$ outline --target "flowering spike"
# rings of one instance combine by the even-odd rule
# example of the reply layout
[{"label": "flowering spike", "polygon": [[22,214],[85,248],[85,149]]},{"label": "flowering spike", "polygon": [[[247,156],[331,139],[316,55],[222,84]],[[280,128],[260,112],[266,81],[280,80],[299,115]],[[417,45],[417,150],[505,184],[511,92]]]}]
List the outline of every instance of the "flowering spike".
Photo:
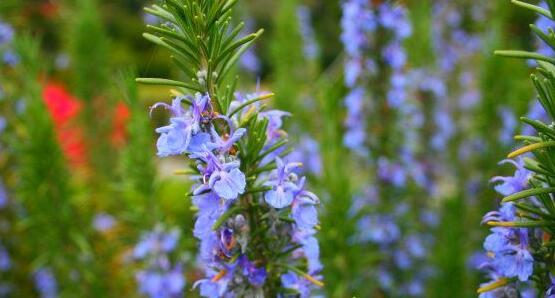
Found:
[{"label": "flowering spike", "polygon": [[[192,165],[194,185],[190,194],[197,215],[193,234],[200,241],[198,258],[205,272],[205,278],[195,282],[193,288],[199,288],[201,297],[221,297],[231,295],[241,297],[276,297],[281,295],[281,289],[291,286],[286,279],[288,272],[278,265],[277,260],[305,269],[306,273],[300,274],[309,282],[296,284],[296,288],[302,287],[304,293],[310,294],[311,285],[324,286],[318,279],[323,266],[319,261],[319,247],[315,235],[318,222],[316,205],[320,202],[316,196],[305,189],[305,179],[292,172],[300,163],[281,161],[289,149],[285,147],[287,134],[282,128],[282,117],[291,115],[284,111],[266,110],[260,101],[271,98],[274,94],[259,92],[244,97],[227,84],[224,93],[219,92],[223,78],[239,57],[263,31],[237,39],[238,31],[229,29],[229,11],[236,1],[204,1],[166,0],[162,6],[154,6],[148,11],[169,21],[169,25],[149,27],[153,33],[145,36],[149,40],[168,49],[177,57],[176,63],[188,76],[189,82],[180,82],[163,79],[139,79],[139,82],[183,87],[197,92],[194,97],[176,96],[171,105],[164,103],[155,104],[154,108],[160,106],[170,110],[170,124],[155,130],[160,134],[157,145],[159,157],[174,155],[186,156]],[[182,98],[190,98],[190,105],[186,108],[181,106]],[[186,16],[193,16],[192,27]],[[199,70],[193,77],[190,69]],[[175,45],[186,45],[188,49]]]}]

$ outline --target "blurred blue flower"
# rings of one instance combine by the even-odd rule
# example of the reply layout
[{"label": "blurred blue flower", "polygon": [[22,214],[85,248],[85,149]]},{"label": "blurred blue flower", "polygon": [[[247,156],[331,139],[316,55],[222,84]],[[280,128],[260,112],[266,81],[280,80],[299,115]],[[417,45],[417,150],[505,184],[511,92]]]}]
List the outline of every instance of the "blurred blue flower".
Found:
[{"label": "blurred blue flower", "polygon": [[58,297],[58,287],[57,282],[53,273],[49,268],[42,268],[34,272],[34,277],[35,287],[39,293],[41,298],[54,298]]},{"label": "blurred blue flower", "polygon": [[322,173],[322,160],[320,154],[320,147],[317,141],[306,135],[301,136],[298,145],[293,152],[286,157],[286,161],[299,161],[304,165],[296,170],[300,173],[307,172],[314,175],[320,176]]},{"label": "blurred blue flower", "polygon": [[114,217],[106,213],[100,213],[96,214],[93,220],[93,226],[96,231],[100,232],[104,232],[111,229],[116,223],[116,221]]},{"label": "blurred blue flower", "polygon": [[508,145],[513,144],[513,136],[515,132],[518,125],[518,121],[513,113],[510,108],[506,107],[501,107],[498,111],[499,116],[500,120],[501,118],[502,126],[500,134],[500,139],[503,144]]},{"label": "blurred blue flower", "polygon": [[9,270],[10,269],[12,265],[11,261],[10,256],[6,248],[0,243],[0,272],[4,272]]},{"label": "blurred blue flower", "polygon": [[[136,279],[139,284],[139,292],[146,295],[151,298],[167,298],[180,297],[183,293],[185,285],[185,279],[183,275],[181,266],[177,264],[174,268],[166,272],[161,272],[158,270],[149,270],[139,271],[136,275]],[[169,268],[161,268],[166,270]]]},{"label": "blurred blue flower", "polygon": [[315,34],[311,24],[311,13],[309,8],[301,5],[297,9],[297,18],[299,21],[300,32],[303,39],[303,52],[306,58],[311,60],[317,58],[320,50],[318,45],[315,39]]},{"label": "blurred blue flower", "polygon": [[167,232],[165,232],[161,225],[157,225],[154,230],[143,234],[139,242],[134,249],[134,257],[138,259],[143,259],[152,254],[169,253],[175,249],[178,243],[180,236],[180,231],[177,229],[173,229]]},{"label": "blurred blue flower", "polygon": [[8,200],[8,196],[5,188],[2,182],[0,180],[0,209],[1,209],[7,206],[9,201]]},{"label": "blurred blue flower", "polygon": [[10,43],[13,39],[14,35],[14,31],[12,27],[8,24],[3,22],[0,19],[0,46]]},{"label": "blurred blue flower", "polygon": [[389,215],[367,215],[362,218],[358,223],[358,227],[361,234],[361,241],[371,241],[375,243],[382,244],[388,244],[398,240],[401,235],[401,231],[395,222],[393,217]]},{"label": "blurred blue flower", "polygon": [[3,62],[10,66],[15,66],[19,61],[19,57],[12,51],[6,51],[3,55]]}]

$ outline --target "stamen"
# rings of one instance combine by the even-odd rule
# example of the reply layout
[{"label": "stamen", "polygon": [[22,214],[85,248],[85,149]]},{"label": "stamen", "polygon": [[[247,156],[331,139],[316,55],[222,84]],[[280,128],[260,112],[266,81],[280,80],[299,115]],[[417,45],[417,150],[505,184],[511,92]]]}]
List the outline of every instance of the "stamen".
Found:
[{"label": "stamen", "polygon": [[488,284],[484,286],[479,288],[477,291],[479,294],[487,292],[504,286],[508,284],[509,283],[509,279],[505,278],[500,278],[500,279],[494,282]]},{"label": "stamen", "polygon": [[324,283],[316,279],[308,274],[304,273],[303,274],[304,278],[306,278],[306,279],[314,284],[319,287],[324,287]]},{"label": "stamen", "polygon": [[223,270],[222,270],[210,280],[213,282],[216,282],[220,280],[220,279],[224,277],[227,272],[224,268]]}]

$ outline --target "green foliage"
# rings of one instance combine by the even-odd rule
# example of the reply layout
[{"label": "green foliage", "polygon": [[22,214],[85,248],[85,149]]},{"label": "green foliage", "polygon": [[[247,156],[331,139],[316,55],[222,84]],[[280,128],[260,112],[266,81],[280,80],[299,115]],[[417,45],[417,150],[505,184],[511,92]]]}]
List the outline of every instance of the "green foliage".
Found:
[{"label": "green foliage", "polygon": [[309,65],[303,57],[302,42],[302,38],[299,32],[299,25],[296,16],[296,11],[300,2],[296,0],[281,0],[277,5],[277,14],[275,15],[271,48],[270,49],[273,72],[273,89],[276,93],[275,104],[278,109],[289,109],[294,111],[298,111],[301,93],[300,92],[306,84],[307,77],[309,73]]},{"label": "green foliage", "polygon": [[[42,74],[41,61],[38,43],[29,37],[24,36],[18,39],[15,46],[21,60],[18,72],[19,76],[18,80],[22,85],[22,98],[25,108],[21,121],[22,127],[14,152],[16,158],[19,181],[16,193],[17,203],[21,204],[25,215],[20,218],[17,223],[18,234],[22,236],[19,251],[22,263],[15,267],[23,272],[19,273],[31,277],[34,270],[43,267],[50,267],[60,279],[63,293],[78,293],[86,288],[69,281],[70,272],[83,268],[76,268],[78,254],[87,255],[88,246],[78,231],[80,225],[76,210],[71,200],[72,190],[69,180],[69,174],[55,136],[52,122],[42,100],[42,87],[36,79]],[[23,263],[30,259],[32,263]],[[28,291],[22,288],[17,290]]]},{"label": "green foliage", "polygon": [[[137,87],[135,81],[135,72],[130,70],[122,74],[121,79],[120,89],[124,91],[124,95],[125,101],[130,110],[131,115],[127,127],[127,134],[128,142],[121,157],[121,174],[123,182],[125,195],[130,208],[129,212],[136,217],[136,222],[142,222],[145,226],[150,227],[154,225],[158,212],[154,199],[156,179],[156,168],[152,157],[154,154],[154,145],[152,139],[152,130],[148,114],[139,100]],[[145,221],[144,215],[147,215],[149,220]]]},{"label": "green foliage", "polygon": [[231,9],[237,0],[216,1],[210,0],[181,2],[172,0],[164,2],[163,6],[154,5],[144,10],[172,24],[171,25],[147,26],[155,34],[145,33],[143,36],[150,41],[170,51],[172,59],[185,76],[184,80],[178,81],[162,79],[137,79],[140,83],[172,86],[196,92],[207,92],[214,102],[217,109],[225,114],[232,99],[235,84],[227,85],[225,90],[221,90],[226,77],[240,56],[264,30],[240,38],[236,38],[244,26],[243,22],[233,27],[231,23]]},{"label": "green foliage", "polygon": [[68,28],[67,36],[69,43],[69,50],[73,73],[73,78],[76,94],[83,100],[87,102],[91,102],[97,97],[103,94],[109,81],[110,63],[110,58],[109,41],[99,11],[97,0],[79,0],[74,2],[74,8],[70,11],[66,12],[69,16],[71,21]]},{"label": "green foliage", "polygon": [[110,42],[99,11],[98,0],[79,0],[74,3],[74,7],[68,12],[70,19],[66,37],[69,45],[70,61],[72,69],[71,78],[76,95],[85,103],[82,116],[82,122],[85,126],[86,142],[88,149],[89,164],[94,174],[90,176],[89,183],[96,188],[106,188],[107,181],[115,177],[114,165],[117,155],[105,153],[114,150],[109,142],[109,138],[112,121],[112,99],[109,93],[110,88],[111,57]]}]

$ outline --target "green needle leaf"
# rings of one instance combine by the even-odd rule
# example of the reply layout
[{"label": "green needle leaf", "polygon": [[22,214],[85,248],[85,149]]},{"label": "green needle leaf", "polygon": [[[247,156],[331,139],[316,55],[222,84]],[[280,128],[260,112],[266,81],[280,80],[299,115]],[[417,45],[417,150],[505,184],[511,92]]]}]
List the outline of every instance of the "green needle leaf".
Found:
[{"label": "green needle leaf", "polygon": [[554,193],[555,191],[555,187],[549,187],[547,188],[537,188],[525,190],[511,195],[506,197],[502,200],[503,203],[510,202],[537,195],[542,194]]}]

